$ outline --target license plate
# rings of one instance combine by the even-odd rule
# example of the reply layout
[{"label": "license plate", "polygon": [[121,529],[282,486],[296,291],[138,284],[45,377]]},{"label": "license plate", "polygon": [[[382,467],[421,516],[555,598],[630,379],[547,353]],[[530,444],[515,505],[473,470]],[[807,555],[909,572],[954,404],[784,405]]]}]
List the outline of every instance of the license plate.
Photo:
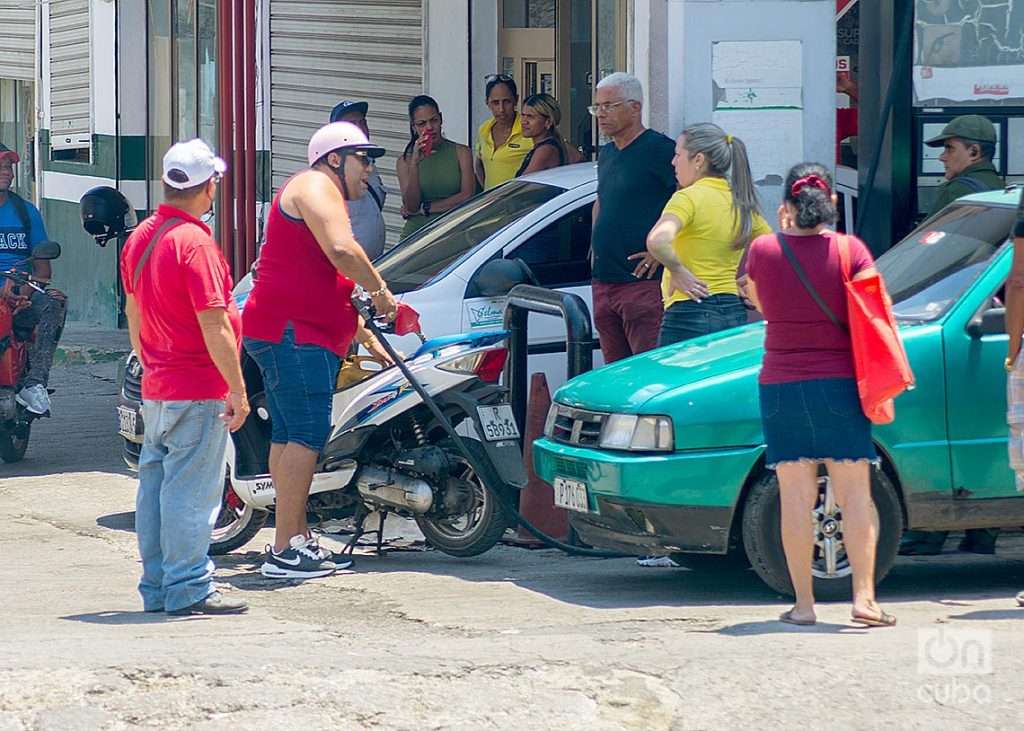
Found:
[{"label": "license plate", "polygon": [[138,416],[136,411],[127,407],[122,406],[118,406],[117,411],[119,423],[119,434],[130,441],[138,443],[142,442],[137,429]]},{"label": "license plate", "polygon": [[502,404],[494,406],[478,406],[478,413],[481,423],[484,439],[490,442],[519,439],[520,435],[519,429],[514,417],[511,405]]},{"label": "license plate", "polygon": [[586,485],[581,482],[561,477],[555,477],[553,484],[555,506],[581,512],[589,512],[589,506]]}]

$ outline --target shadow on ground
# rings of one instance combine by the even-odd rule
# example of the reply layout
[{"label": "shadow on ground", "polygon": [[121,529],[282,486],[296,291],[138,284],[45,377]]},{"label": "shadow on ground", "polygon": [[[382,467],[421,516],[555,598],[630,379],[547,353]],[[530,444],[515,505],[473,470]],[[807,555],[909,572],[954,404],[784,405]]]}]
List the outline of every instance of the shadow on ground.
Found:
[{"label": "shadow on ground", "polygon": [[192,621],[199,620],[207,620],[212,617],[202,615],[186,616],[169,616],[162,612],[124,611],[103,611],[84,614],[61,616],[62,620],[110,626],[164,624],[170,622]]}]

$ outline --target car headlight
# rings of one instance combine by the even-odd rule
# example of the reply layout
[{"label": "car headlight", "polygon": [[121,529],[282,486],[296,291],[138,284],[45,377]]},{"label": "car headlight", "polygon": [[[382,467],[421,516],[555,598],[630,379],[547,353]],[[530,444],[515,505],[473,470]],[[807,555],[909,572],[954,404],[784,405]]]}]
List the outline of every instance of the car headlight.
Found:
[{"label": "car headlight", "polygon": [[601,448],[640,451],[674,451],[673,425],[671,419],[665,416],[641,416],[629,414],[610,414],[604,423],[599,444]]}]

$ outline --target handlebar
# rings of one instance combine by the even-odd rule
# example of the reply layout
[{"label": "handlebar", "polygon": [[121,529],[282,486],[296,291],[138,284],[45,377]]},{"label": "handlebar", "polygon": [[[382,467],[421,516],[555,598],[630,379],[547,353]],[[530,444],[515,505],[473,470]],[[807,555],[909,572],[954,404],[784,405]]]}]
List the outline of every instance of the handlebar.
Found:
[{"label": "handlebar", "polygon": [[27,277],[13,270],[7,271],[0,271],[0,277],[4,277],[10,279],[18,284],[27,286],[39,293],[45,293],[45,289],[34,282],[31,277]]}]

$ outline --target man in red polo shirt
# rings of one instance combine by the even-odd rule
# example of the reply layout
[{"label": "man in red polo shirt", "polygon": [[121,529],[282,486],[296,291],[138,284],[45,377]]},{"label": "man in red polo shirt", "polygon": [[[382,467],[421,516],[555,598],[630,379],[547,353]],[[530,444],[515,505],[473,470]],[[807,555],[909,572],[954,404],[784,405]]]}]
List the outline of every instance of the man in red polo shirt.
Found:
[{"label": "man in red polo shirt", "polygon": [[165,611],[171,615],[240,613],[247,610],[246,603],[224,597],[212,585],[213,565],[207,555],[211,533],[223,497],[224,457],[228,432],[240,429],[249,411],[239,359],[241,319],[231,293],[232,283],[226,262],[201,217],[212,209],[218,183],[227,166],[199,139],[173,145],[163,159],[164,204],[133,233],[122,252],[120,265],[131,341],[144,366],[142,414],[146,429],[140,462],[135,526],[144,570],[139,589],[146,612]]}]

